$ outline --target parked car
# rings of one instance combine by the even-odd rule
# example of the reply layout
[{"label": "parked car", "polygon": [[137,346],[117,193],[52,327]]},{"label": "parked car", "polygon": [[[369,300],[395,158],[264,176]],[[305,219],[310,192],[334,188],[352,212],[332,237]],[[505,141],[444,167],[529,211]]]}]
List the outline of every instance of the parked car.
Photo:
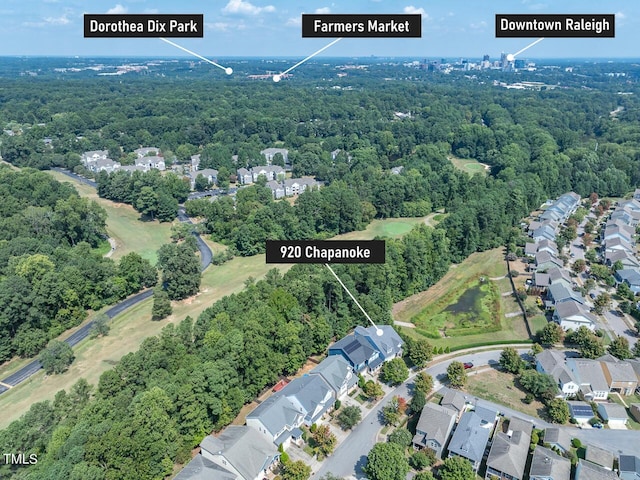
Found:
[{"label": "parked car", "polygon": [[603,424],[601,423],[594,423],[592,427],[596,429],[601,429],[603,428]]},{"label": "parked car", "polygon": [[474,364],[470,362],[466,362],[463,365],[465,370],[466,369],[470,369],[474,367]]}]

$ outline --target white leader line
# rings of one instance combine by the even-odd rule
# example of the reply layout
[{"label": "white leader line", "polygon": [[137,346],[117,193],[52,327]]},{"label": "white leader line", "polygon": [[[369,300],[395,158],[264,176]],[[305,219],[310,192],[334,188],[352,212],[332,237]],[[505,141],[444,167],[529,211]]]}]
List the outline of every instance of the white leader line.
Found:
[{"label": "white leader line", "polygon": [[360,309],[365,316],[376,329],[376,335],[381,336],[383,332],[373,321],[367,313],[353,295],[341,280],[330,266],[329,264],[325,264],[325,265],[338,281],[343,288]]},{"label": "white leader line", "polygon": [[517,52],[513,54],[514,57],[522,53],[531,47],[544,40],[544,37],[541,37],[533,42],[529,45],[525,47]]},{"label": "white leader line", "polygon": [[208,63],[225,71],[226,75],[230,75],[234,72],[231,68],[227,68],[194,52],[183,47],[167,39],[160,36],[160,40],[161,40],[177,48],[198,58]]},{"label": "white leader line", "polygon": [[281,73],[280,76],[284,75],[306,62],[312,58],[330,47],[341,40],[342,40],[343,37],[341,37],[336,39],[327,45],[323,47],[309,56],[304,59],[288,69]]}]

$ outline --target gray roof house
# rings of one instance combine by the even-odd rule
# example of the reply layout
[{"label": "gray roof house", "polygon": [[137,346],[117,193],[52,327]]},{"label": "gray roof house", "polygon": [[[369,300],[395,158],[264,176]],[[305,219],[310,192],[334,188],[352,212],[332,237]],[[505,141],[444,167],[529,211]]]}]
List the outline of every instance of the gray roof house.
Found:
[{"label": "gray roof house", "polygon": [[428,448],[434,451],[437,458],[441,457],[452,430],[455,424],[457,412],[433,403],[428,402],[423,408],[416,428],[416,433],[413,439],[413,447],[419,449],[424,448]]},{"label": "gray roof house", "polygon": [[561,326],[565,331],[570,330],[577,330],[580,326],[584,326],[592,331],[596,331],[596,326],[597,318],[585,308],[582,304],[575,300],[569,299],[570,300],[557,302],[552,316],[553,320]]},{"label": "gray roof house", "polygon": [[368,369],[372,371],[379,367],[383,362],[380,352],[373,348],[373,347],[366,338],[354,334],[350,334],[330,346],[328,352],[328,356],[337,355],[341,355],[352,367],[357,372],[362,372]]},{"label": "gray roof house", "polygon": [[546,250],[537,252],[534,256],[534,263],[536,270],[542,271],[547,270],[551,268],[556,267],[563,268],[563,262],[554,255]]},{"label": "gray roof house", "polygon": [[558,448],[560,451],[565,452],[569,451],[571,447],[571,437],[568,432],[564,428],[554,427],[550,427],[545,429],[544,442],[548,444],[552,447]]},{"label": "gray roof house", "polygon": [[321,376],[333,391],[337,400],[343,397],[358,383],[358,377],[351,366],[342,356],[334,355],[326,358],[317,366],[309,372],[309,375],[317,375]]},{"label": "gray roof house", "polygon": [[281,154],[283,158],[285,163],[288,163],[288,150],[281,148],[268,148],[261,151],[260,154],[264,156],[268,163],[271,164],[276,154]]},{"label": "gray roof house", "polygon": [[636,248],[629,242],[620,238],[615,237],[605,243],[605,252],[608,252],[618,250],[627,251],[625,252],[634,253]]},{"label": "gray roof house", "polygon": [[195,187],[195,183],[198,175],[202,175],[206,179],[209,184],[213,184],[217,183],[218,170],[213,169],[205,169],[201,170],[196,170],[189,173],[191,187],[192,191]]},{"label": "gray roof house", "polygon": [[218,437],[208,436],[204,438],[200,445],[201,453],[197,456],[176,476],[176,480],[196,480],[205,479],[228,480],[260,480],[269,473],[280,457],[276,447],[262,438],[257,432],[246,426],[228,426]]},{"label": "gray roof house", "polygon": [[571,466],[570,460],[560,456],[551,450],[537,445],[534,451],[529,474],[529,480],[570,480]]},{"label": "gray roof house", "polygon": [[147,156],[158,156],[160,152],[160,149],[156,147],[143,147],[135,150],[134,151],[134,152],[139,158]]},{"label": "gray roof house", "polygon": [[449,457],[456,456],[460,456],[469,460],[473,467],[474,471],[477,471],[480,465],[491,433],[495,424],[486,422],[481,416],[472,411],[468,411],[463,414],[455,430],[448,447],[449,453]]},{"label": "gray roof house", "polygon": [[191,163],[191,170],[194,171],[198,170],[201,159],[201,155],[199,154],[195,154],[197,155],[193,155],[190,157]]},{"label": "gray roof house", "polygon": [[86,162],[90,161],[94,161],[100,159],[104,159],[108,158],[109,154],[108,150],[99,150],[95,151],[88,151],[83,153],[81,157],[82,163],[86,165]]},{"label": "gray roof house", "polygon": [[291,438],[303,423],[308,412],[298,403],[294,403],[284,395],[273,395],[264,401],[255,409],[247,415],[246,424],[257,431],[267,440],[279,446],[281,444],[288,446]]},{"label": "gray roof house", "polygon": [[579,422],[586,422],[593,418],[594,414],[591,405],[583,401],[567,401],[568,406],[571,418],[576,420]]},{"label": "gray roof house", "polygon": [[166,169],[164,158],[159,156],[139,156],[135,161],[135,165],[139,167],[144,167],[147,171],[152,169],[156,169],[162,171]]},{"label": "gray roof house", "polygon": [[335,399],[335,395],[334,391],[324,379],[322,376],[306,374],[293,380],[283,389],[278,393],[285,396],[294,404],[299,405],[307,412],[304,418],[305,425],[311,425],[321,418],[323,414],[333,406]]},{"label": "gray roof house", "polygon": [[640,480],[640,458],[636,456],[628,455],[620,455],[619,460],[619,475],[622,480]]},{"label": "gray roof house", "polygon": [[611,392],[617,392],[623,395],[632,395],[638,386],[638,378],[636,372],[632,363],[627,361],[622,361],[610,355],[606,355],[599,358],[604,376]]},{"label": "gray roof house", "polygon": [[457,412],[458,417],[461,417],[466,410],[467,403],[466,398],[463,394],[458,391],[450,389],[447,389],[446,393],[445,393],[440,402],[441,406],[448,408]]},{"label": "gray roof house", "polygon": [[270,180],[266,185],[272,192],[274,199],[279,199],[285,197],[285,189],[282,183],[275,180]]},{"label": "gray roof house", "polygon": [[588,461],[580,459],[576,468],[574,480],[619,480],[619,477],[613,472]]},{"label": "gray roof house", "polygon": [[566,365],[565,354],[557,350],[547,349],[536,355],[536,370],[541,373],[551,375],[557,383],[560,392],[558,396],[564,398],[577,394],[580,387],[571,371]]},{"label": "gray roof house", "polygon": [[630,252],[623,250],[605,251],[605,261],[606,265],[611,266],[618,261],[620,261],[624,268],[636,268],[640,267],[640,261]]},{"label": "gray roof house", "polygon": [[604,420],[608,422],[610,427],[615,426],[619,426],[626,425],[628,421],[628,416],[625,407],[621,405],[614,403],[606,403],[602,402],[604,403],[599,403],[597,409],[599,414]]},{"label": "gray roof house", "polygon": [[245,168],[241,168],[237,170],[238,183],[243,184],[250,184],[253,182],[253,178],[251,172]]},{"label": "gray roof house", "polygon": [[545,239],[555,241],[556,233],[557,223],[553,222],[543,222],[539,227],[534,230],[530,232],[530,236],[535,240],[540,240]]},{"label": "gray roof house", "polygon": [[524,420],[517,417],[512,417],[509,424],[507,433],[499,432],[494,435],[491,448],[486,462],[487,468],[485,478],[490,479],[494,475],[500,478],[507,478],[511,480],[519,480],[524,478],[524,472],[527,459],[533,426],[530,422]]},{"label": "gray roof house", "polygon": [[629,269],[625,268],[615,272],[614,276],[618,284],[623,283],[627,284],[633,293],[636,294],[640,293],[640,269]]},{"label": "gray roof house", "polygon": [[561,302],[573,300],[581,304],[585,303],[584,297],[578,292],[573,290],[568,283],[561,281],[551,285],[547,290],[547,296],[548,300],[552,305],[556,305]]},{"label": "gray roof house", "polygon": [[600,466],[608,470],[612,470],[613,466],[614,458],[614,454],[610,451],[596,446],[591,444],[587,444],[585,453],[585,460],[592,463]]},{"label": "gray roof house", "polygon": [[316,188],[320,185],[315,179],[311,178],[293,178],[289,179],[284,179],[283,184],[285,191],[285,196],[291,196],[298,195],[304,192],[308,189]]},{"label": "gray roof house", "polygon": [[[378,325],[378,328],[371,326],[366,328],[361,326],[355,327],[354,336],[364,338],[370,343],[372,347],[380,353],[384,361],[386,361],[402,355],[402,349],[404,342],[391,325]],[[378,336],[378,330],[382,330],[382,335]]]}]

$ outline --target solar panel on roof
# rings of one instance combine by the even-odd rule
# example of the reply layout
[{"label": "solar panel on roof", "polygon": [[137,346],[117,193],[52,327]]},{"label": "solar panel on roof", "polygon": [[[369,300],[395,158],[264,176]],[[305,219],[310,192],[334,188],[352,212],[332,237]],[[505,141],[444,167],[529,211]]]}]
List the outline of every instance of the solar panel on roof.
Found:
[{"label": "solar panel on roof", "polygon": [[590,406],[584,406],[580,405],[576,406],[577,405],[572,405],[571,407],[572,413],[573,411],[574,416],[593,416],[593,411]]},{"label": "solar panel on roof", "polygon": [[343,348],[345,349],[343,350],[348,354],[349,354],[356,350],[360,347],[360,343],[357,341],[355,340]]}]

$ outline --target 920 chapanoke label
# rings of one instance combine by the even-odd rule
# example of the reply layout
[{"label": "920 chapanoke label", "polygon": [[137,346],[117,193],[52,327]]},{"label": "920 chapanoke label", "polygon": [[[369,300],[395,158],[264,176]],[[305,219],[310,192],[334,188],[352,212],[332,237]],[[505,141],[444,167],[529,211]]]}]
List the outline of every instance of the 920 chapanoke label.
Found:
[{"label": "920 chapanoke label", "polygon": [[381,240],[364,241],[360,240],[348,241],[331,240],[323,241],[290,241],[266,240],[266,263],[345,263],[349,264],[364,263],[380,264],[385,262],[385,242]]}]

